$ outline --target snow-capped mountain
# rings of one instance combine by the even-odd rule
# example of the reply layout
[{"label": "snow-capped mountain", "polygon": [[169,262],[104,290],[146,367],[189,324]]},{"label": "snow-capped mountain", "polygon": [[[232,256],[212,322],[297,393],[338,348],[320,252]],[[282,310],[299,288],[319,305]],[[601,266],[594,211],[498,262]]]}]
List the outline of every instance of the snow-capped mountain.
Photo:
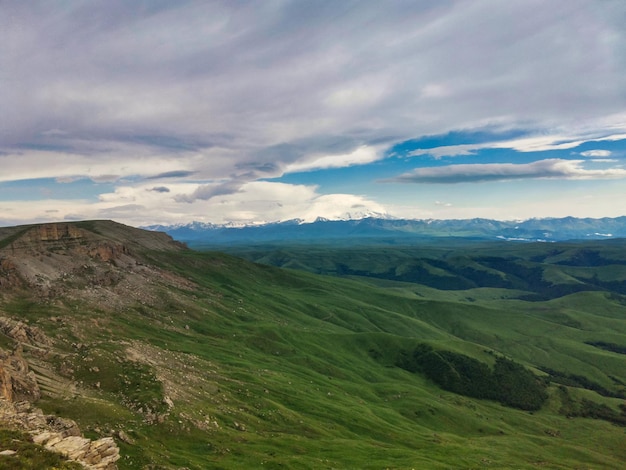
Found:
[{"label": "snow-capped mountain", "polygon": [[486,219],[444,220],[429,219],[425,220],[395,219],[388,217],[368,217],[331,220],[318,218],[313,223],[298,219],[254,225],[238,224],[226,224],[220,225],[198,222],[167,226],[159,225],[143,227],[150,230],[164,231],[176,239],[194,245],[245,244],[267,242],[303,242],[328,241],[349,243],[359,239],[379,243],[412,242],[445,238],[458,238],[482,240],[541,241],[548,242],[568,240],[621,238],[626,237],[626,217],[593,219],[568,217],[562,218],[531,219],[523,221],[502,221]]}]

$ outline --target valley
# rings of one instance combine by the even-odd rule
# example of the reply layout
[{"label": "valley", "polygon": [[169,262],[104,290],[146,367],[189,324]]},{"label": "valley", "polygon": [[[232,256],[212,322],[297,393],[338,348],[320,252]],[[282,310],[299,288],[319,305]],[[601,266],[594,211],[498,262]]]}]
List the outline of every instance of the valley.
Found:
[{"label": "valley", "polygon": [[212,251],[191,250],[162,233],[140,230],[107,221],[84,222],[0,228],[0,315],[9,326],[0,335],[4,400],[11,400],[33,384],[15,388],[23,377],[9,359],[17,354],[27,363],[39,396],[30,400],[47,415],[75,421],[84,437],[94,440],[112,438],[119,447],[118,469],[291,468],[295,469],[472,468],[519,469],[618,469],[626,459],[626,367],[626,242],[622,240],[517,244],[477,241],[386,246],[321,244],[239,245]]}]

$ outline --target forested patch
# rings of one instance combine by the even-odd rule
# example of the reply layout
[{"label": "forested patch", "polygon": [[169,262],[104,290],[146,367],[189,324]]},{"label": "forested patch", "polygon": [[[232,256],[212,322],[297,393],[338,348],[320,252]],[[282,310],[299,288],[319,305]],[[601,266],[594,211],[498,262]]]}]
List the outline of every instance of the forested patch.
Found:
[{"label": "forested patch", "polygon": [[626,346],[622,346],[617,344],[600,341],[587,341],[586,344],[600,348],[609,351],[621,354],[626,354]]},{"label": "forested patch", "polygon": [[549,374],[551,381],[560,384],[594,391],[602,396],[616,398],[626,398],[625,394],[621,392],[614,392],[607,389],[601,385],[591,380],[584,376],[564,372],[544,367],[540,369]]},{"label": "forested patch", "polygon": [[478,360],[462,354],[449,351],[437,350],[426,344],[420,344],[412,352],[403,352],[400,356],[397,365],[406,370],[417,373],[422,373],[445,390],[475,398],[496,400],[507,406],[530,411],[540,409],[547,398],[547,382],[536,376],[520,364],[503,357],[498,357],[493,368]]},{"label": "forested patch", "polygon": [[626,404],[620,404],[620,413],[604,404],[601,404],[588,399],[576,400],[572,397],[567,388],[563,384],[559,388],[561,403],[560,413],[568,417],[580,417],[604,420],[622,426],[626,426]]}]

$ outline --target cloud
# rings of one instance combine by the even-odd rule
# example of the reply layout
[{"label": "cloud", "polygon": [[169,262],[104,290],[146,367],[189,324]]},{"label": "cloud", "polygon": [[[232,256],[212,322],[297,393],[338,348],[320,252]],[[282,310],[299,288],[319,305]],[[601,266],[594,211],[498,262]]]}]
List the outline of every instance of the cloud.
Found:
[{"label": "cloud", "polygon": [[283,171],[289,173],[322,169],[347,167],[348,166],[370,163],[375,161],[381,158],[381,152],[374,147],[362,146],[348,153],[331,155],[313,156],[309,159],[287,165]]},{"label": "cloud", "polygon": [[478,150],[486,147],[486,143],[482,145],[478,144],[462,144],[460,145],[455,145],[424,149],[417,149],[409,152],[408,156],[414,156],[429,155],[437,159],[446,156],[460,156],[475,155]]},{"label": "cloud", "polygon": [[547,178],[552,179],[603,179],[626,178],[626,170],[621,168],[614,168],[602,170],[591,170],[582,168],[583,160],[546,159],[525,164],[501,163],[479,164],[463,164],[424,168],[420,168],[382,182],[415,183],[434,183],[443,184],[510,180]]},{"label": "cloud", "polygon": [[120,175],[94,175],[96,176],[91,176],[90,179],[95,183],[111,183],[115,182],[120,179]]},{"label": "cloud", "polygon": [[611,156],[612,152],[608,150],[591,150],[587,151],[579,152],[581,153],[579,154],[585,157],[590,157],[594,158],[599,157],[597,158],[607,157]]},{"label": "cloud", "polygon": [[[494,140],[478,143],[440,146],[431,148],[420,148],[410,151],[406,156],[417,156],[428,155],[436,159],[443,157],[465,156],[476,155],[480,150],[489,149],[510,149],[519,152],[537,152],[572,149],[588,141],[612,141],[624,139],[626,135],[616,134],[605,135],[610,130],[604,129],[592,131],[586,129],[569,128],[560,130],[549,135],[535,135],[531,132],[527,135],[516,139]],[[580,152],[580,155],[587,157],[597,157],[610,156],[611,152],[607,150],[591,150]]]},{"label": "cloud", "polygon": [[[158,154],[148,152],[135,146],[121,145],[106,145],[101,142],[92,142],[85,145],[84,154],[77,154],[55,151],[45,151],[37,150],[26,153],[19,151],[0,156],[0,165],[3,170],[0,174],[0,181],[13,181],[30,179],[53,178],[61,182],[71,182],[87,178],[96,181],[108,182],[128,177],[148,177],[155,174],[167,174],[176,171],[183,165],[191,165],[194,158],[194,154],[187,154],[174,158],[167,154]],[[219,164],[215,171],[220,172]],[[94,157],[88,154],[94,152]],[[133,158],[128,157],[133,154]]]},{"label": "cloud", "polygon": [[242,184],[238,191],[232,194],[214,194],[208,199],[190,197],[186,199],[170,195],[193,194],[196,190],[201,189],[199,185],[186,183],[172,186],[170,194],[147,192],[130,187],[126,190],[117,190],[102,199],[100,207],[114,207],[129,204],[138,204],[144,207],[140,216],[138,213],[133,220],[136,225],[147,225],[155,222],[150,221],[175,221],[182,222],[192,220],[219,223],[234,221],[245,223],[269,222],[299,218],[308,221],[312,221],[321,216],[326,217],[340,216],[349,213],[386,213],[385,207],[365,197],[347,194],[318,194],[316,186],[296,185],[264,181],[255,181]]},{"label": "cloud", "polygon": [[[37,137],[74,146],[77,136],[175,151],[201,151],[213,145],[247,149],[235,163],[245,162],[258,150],[309,136],[345,135],[354,138],[351,151],[389,133],[390,128],[400,138],[499,121],[591,121],[621,110],[621,46],[623,12],[618,3],[605,2],[602,8],[577,2],[557,1],[539,9],[526,2],[507,2],[506,6],[485,2],[442,2],[430,5],[400,2],[381,8],[378,1],[359,2],[358,8],[270,1],[238,5],[181,1],[174,5],[158,3],[144,11],[131,2],[107,6],[69,1],[61,11],[43,3],[28,7],[6,4],[1,27],[12,48],[1,65],[15,92],[3,97],[3,108],[17,110],[10,126],[3,126],[1,141],[17,145]],[[589,82],[615,84],[611,86],[589,88]],[[482,21],[487,12],[492,21]]]},{"label": "cloud", "polygon": [[[477,1],[411,2],[304,2],[297,0],[269,0],[261,2],[90,2],[67,0],[62,7],[46,2],[3,2],[0,20],[3,42],[0,58],[3,86],[11,93],[0,93],[0,109],[12,111],[0,124],[0,182],[50,178],[65,182],[80,179],[113,183],[125,189],[131,180],[136,191],[157,196],[157,191],[146,191],[145,179],[167,179],[172,195],[192,203],[177,207],[193,217],[193,203],[237,196],[253,182],[297,172],[362,165],[382,160],[392,145],[426,135],[442,135],[454,130],[497,129],[532,129],[535,135],[501,144],[523,152],[576,147],[581,142],[625,135],[626,63],[623,59],[626,14],[621,0],[597,2],[555,0],[546,4],[519,0],[505,2]],[[472,155],[484,146],[458,145],[423,152],[433,156]],[[90,214],[84,208],[74,214]]]},{"label": "cloud", "polygon": [[189,176],[191,176],[196,172],[194,171],[186,171],[179,170],[175,171],[170,171],[162,173],[153,176],[149,176],[145,179],[153,179],[174,178],[185,178]]},{"label": "cloud", "polygon": [[243,171],[247,174],[252,172],[260,174],[269,175],[274,175],[280,173],[280,169],[277,164],[270,162],[242,162],[244,163],[239,163],[235,166],[237,170]]},{"label": "cloud", "polygon": [[127,204],[125,205],[117,206],[105,208],[99,211],[99,217],[104,218],[115,218],[128,216],[128,214],[132,214],[146,210],[145,206],[138,204]]},{"label": "cloud", "polygon": [[146,190],[151,191],[162,193],[169,193],[170,191],[171,190],[167,187],[163,186],[157,186],[159,187],[154,187]]},{"label": "cloud", "polygon": [[56,182],[62,184],[67,184],[75,182],[83,178],[79,177],[67,176],[63,176],[61,177],[54,178]]},{"label": "cloud", "polygon": [[238,181],[228,181],[223,183],[199,185],[191,194],[180,194],[175,197],[176,202],[182,202],[191,203],[197,200],[209,200],[217,196],[231,195],[236,193],[241,190],[242,183]]}]

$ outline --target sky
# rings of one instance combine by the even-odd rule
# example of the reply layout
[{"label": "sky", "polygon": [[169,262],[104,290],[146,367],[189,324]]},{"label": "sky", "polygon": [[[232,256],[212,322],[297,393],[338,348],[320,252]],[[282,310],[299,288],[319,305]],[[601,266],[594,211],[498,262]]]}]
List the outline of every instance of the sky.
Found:
[{"label": "sky", "polygon": [[623,0],[387,0],[258,0],[254,1],[80,0],[0,0],[0,226],[104,218],[135,226],[197,222],[252,224],[284,220],[376,216],[422,219],[485,218],[512,220],[540,217],[614,217],[626,215],[626,5]]}]

